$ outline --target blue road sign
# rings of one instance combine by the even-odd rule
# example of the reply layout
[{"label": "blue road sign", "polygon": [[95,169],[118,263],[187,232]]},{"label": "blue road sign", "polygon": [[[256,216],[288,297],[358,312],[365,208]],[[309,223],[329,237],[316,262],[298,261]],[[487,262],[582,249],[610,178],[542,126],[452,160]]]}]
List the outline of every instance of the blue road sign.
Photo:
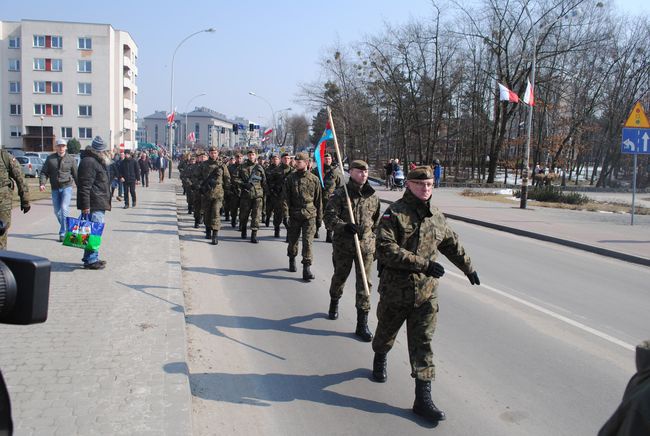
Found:
[{"label": "blue road sign", "polygon": [[650,154],[650,129],[638,128],[622,128],[622,139],[621,152],[625,154]]}]

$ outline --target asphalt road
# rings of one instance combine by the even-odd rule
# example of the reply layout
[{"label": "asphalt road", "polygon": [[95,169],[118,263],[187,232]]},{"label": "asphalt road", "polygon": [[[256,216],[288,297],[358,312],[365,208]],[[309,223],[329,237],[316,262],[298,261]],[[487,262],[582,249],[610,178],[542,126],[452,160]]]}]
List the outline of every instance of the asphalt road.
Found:
[{"label": "asphalt road", "polygon": [[[634,371],[634,344],[648,338],[647,315],[650,304],[650,269],[579,251],[452,221],[480,274],[483,286],[474,287],[448,262],[440,290],[440,317],[433,343],[438,376],[432,388],[434,401],[449,417],[434,430],[440,435],[594,435],[618,404],[627,381]],[[331,262],[331,244],[315,241],[315,282],[304,283],[299,273],[288,273],[285,238],[273,239],[271,229],[260,230],[260,244],[252,245],[226,223],[218,247],[210,246],[179,205],[179,221],[189,344],[189,367],[193,401],[195,434],[369,435],[430,434],[431,426],[411,413],[414,391],[403,329],[389,357],[387,384],[379,384],[369,381],[373,353],[369,344],[356,341],[353,279],[349,278],[337,322],[326,319]],[[373,293],[370,323],[374,332],[377,295]]]}]

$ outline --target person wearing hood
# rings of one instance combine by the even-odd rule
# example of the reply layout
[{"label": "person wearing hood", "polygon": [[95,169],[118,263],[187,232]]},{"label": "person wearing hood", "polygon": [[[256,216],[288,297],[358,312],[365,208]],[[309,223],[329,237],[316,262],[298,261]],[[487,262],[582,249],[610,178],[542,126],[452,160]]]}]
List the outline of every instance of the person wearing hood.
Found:
[{"label": "person wearing hood", "polygon": [[381,216],[376,237],[376,254],[380,279],[378,291],[380,298],[377,309],[378,322],[372,345],[375,352],[372,375],[376,382],[386,382],[387,353],[391,350],[401,326],[406,322],[411,375],[415,380],[415,400],[412,411],[433,423],[446,419],[444,412],[437,408],[431,398],[431,382],[436,374],[431,343],[436,324],[438,311],[437,292],[439,280],[444,274],[444,267],[436,261],[440,253],[444,255],[467,276],[472,285],[480,285],[479,278],[457,235],[447,223],[444,214],[433,205],[432,197],[434,177],[431,167],[423,166],[410,171],[408,175],[406,190],[402,198],[391,204]]},{"label": "person wearing hood", "polygon": [[637,373],[630,379],[624,393],[621,403],[614,413],[599,431],[598,436],[645,436],[650,435],[650,340],[646,340],[636,347],[636,361]]},{"label": "person wearing hood", "polygon": [[[341,187],[335,190],[327,203],[324,215],[324,221],[328,234],[332,234],[333,249],[332,258],[334,269],[329,292],[330,296],[329,319],[334,320],[338,318],[338,304],[343,292],[345,284],[354,262],[356,275],[356,296],[357,324],[355,334],[366,342],[371,342],[372,334],[368,328],[368,314],[371,308],[369,295],[366,294],[361,268],[365,270],[368,290],[371,288],[370,277],[370,270],[374,259],[375,247],[375,238],[374,231],[379,223],[380,211],[380,201],[375,191],[368,182],[368,164],[361,160],[353,160],[350,166],[350,178],[346,186],[354,216],[354,223],[352,223],[346,197],[345,189]],[[359,264],[354,241],[354,235],[358,235],[364,265]]]},{"label": "person wearing hood", "polygon": [[[104,222],[106,212],[111,210],[110,198],[111,194],[110,181],[108,167],[111,163],[110,155],[107,147],[101,136],[96,136],[93,140],[91,145],[84,150],[77,174],[77,208],[85,215],[89,215],[91,221],[99,223]],[[99,270],[105,267],[106,262],[99,259],[99,251],[84,250],[83,260],[84,268],[92,270]]]}]

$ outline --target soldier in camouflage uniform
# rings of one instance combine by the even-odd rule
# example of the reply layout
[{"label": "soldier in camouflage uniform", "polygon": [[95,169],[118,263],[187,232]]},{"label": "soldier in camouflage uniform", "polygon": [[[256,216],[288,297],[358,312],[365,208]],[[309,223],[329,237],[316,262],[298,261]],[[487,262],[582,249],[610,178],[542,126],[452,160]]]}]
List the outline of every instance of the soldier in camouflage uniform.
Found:
[{"label": "soldier in camouflage uniform", "polygon": [[280,160],[278,154],[272,154],[269,161],[269,164],[264,167],[267,178],[267,183],[264,195],[264,210],[263,221],[265,222],[265,226],[269,227],[271,218],[273,211],[273,205],[270,199],[271,192],[270,191],[269,179],[270,173],[274,171],[279,166]]},{"label": "soldier in camouflage uniform", "polygon": [[[224,193],[224,201],[223,206],[225,218],[226,221],[230,221],[230,213],[232,206],[232,187]],[[233,174],[230,172],[230,168],[235,162],[235,157],[231,156],[225,163],[226,167],[228,170],[230,177]]]},{"label": "soldier in camouflage uniform", "polygon": [[[343,186],[343,180],[341,176],[340,171],[337,167],[332,165],[332,158],[330,153],[325,153],[324,158],[323,179],[322,194],[322,207],[324,211],[328,201],[334,191]],[[330,230],[327,230],[326,238],[326,242],[332,242],[332,234]],[[318,168],[315,167],[310,171],[320,179]],[[316,228],[315,238],[319,239],[319,227]]]},{"label": "soldier in camouflage uniform", "polygon": [[235,162],[228,167],[231,179],[231,185],[230,194],[231,192],[230,211],[231,225],[234,229],[237,225],[238,213],[240,209],[241,183],[239,176],[239,170],[242,164],[242,159],[243,157],[241,153],[235,153]]},{"label": "soldier in camouflage uniform", "polygon": [[221,205],[223,201],[225,191],[229,190],[230,186],[230,176],[227,167],[223,164],[219,158],[219,152],[217,146],[211,146],[208,151],[209,159],[203,163],[200,168],[202,184],[200,189],[202,196],[203,213],[206,230],[206,239],[211,239],[212,246],[218,244],[218,233],[221,221],[220,214]]},{"label": "soldier in camouflage uniform", "polygon": [[181,171],[179,163],[180,178],[183,186],[183,190],[185,194],[188,207],[188,214],[193,214],[193,201],[194,203],[191,176],[194,169],[196,162],[196,157],[193,153],[189,158],[186,164]]},{"label": "soldier in camouflage uniform", "polygon": [[445,414],[435,406],[431,399],[431,382],[435,375],[431,342],[436,324],[438,308],[437,297],[438,280],[444,273],[444,269],[436,260],[439,253],[444,254],[451,262],[465,273],[472,285],[479,285],[480,281],[456,234],[448,225],[443,214],[432,204],[431,195],[434,183],[432,168],[425,166],[410,170],[407,180],[407,189],[402,198],[389,206],[381,217],[377,232],[376,249],[380,279],[378,290],[380,297],[377,309],[378,324],[372,345],[375,353],[373,364],[373,379],[383,383],[386,379],[386,357],[393,345],[397,334],[402,325],[406,320],[409,355],[412,370],[411,376],[416,379],[415,398],[413,411],[433,422],[445,420]]},{"label": "soldier in camouflage uniform", "polygon": [[201,176],[201,167],[207,160],[207,156],[203,150],[199,150],[197,153],[197,160],[190,174],[190,178],[192,189],[193,204],[194,220],[195,218],[194,228],[198,228],[203,221],[203,217],[202,198],[200,190],[202,181]]},{"label": "soldier in camouflage uniform", "polygon": [[249,150],[247,153],[248,160],[241,165],[238,172],[238,178],[240,182],[241,189],[240,202],[240,223],[241,239],[247,239],[247,227],[249,214],[251,218],[251,243],[258,243],[257,237],[257,233],[261,219],[263,204],[262,198],[266,181],[265,172],[262,166],[256,160],[256,154],[254,150]]},{"label": "soldier in camouflage uniform", "polygon": [[366,342],[371,342],[372,334],[368,328],[368,314],[370,307],[370,296],[366,294],[354,241],[354,234],[358,235],[367,281],[367,286],[370,291],[370,270],[374,259],[375,247],[375,237],[374,232],[378,224],[380,215],[380,201],[374,190],[368,182],[368,164],[361,160],[354,160],[350,166],[350,179],[346,186],[354,214],[355,224],[351,223],[344,187],[336,189],[327,203],[324,215],[324,220],[328,233],[333,232],[333,249],[332,258],[334,269],[330,287],[330,297],[329,318],[333,320],[338,319],[338,303],[343,293],[344,286],[354,262],[356,274],[356,295],[357,325],[355,334]]},{"label": "soldier in camouflage uniform", "polygon": [[[183,182],[182,175],[183,173],[186,169],[189,164],[190,154],[188,153],[184,153],[181,157],[180,161],[177,166],[177,168],[179,172],[179,176]],[[186,195],[187,191],[186,189],[186,185],[182,182],[183,191],[183,195]]]},{"label": "soldier in camouflage uniform", "polygon": [[295,155],[295,171],[287,176],[283,189],[283,216],[288,218],[288,242],[289,272],[296,272],[295,258],[298,252],[298,240],[302,231],[302,250],[303,280],[308,281],[316,278],[310,270],[312,262],[312,245],[315,229],[322,224],[322,193],[319,179],[307,170],[309,156],[302,152]]},{"label": "soldier in camouflage uniform", "polygon": [[[267,190],[268,194],[267,201],[267,205],[270,209],[267,213],[267,222],[272,212],[273,215],[274,237],[280,237],[280,225],[285,221],[282,206],[282,191],[286,177],[294,170],[289,164],[290,158],[285,152],[282,156],[280,164],[273,166],[273,162],[267,171]],[[277,157],[274,157],[273,161],[277,160]]]},{"label": "soldier in camouflage uniform", "polygon": [[0,181],[0,219],[4,226],[4,230],[0,236],[0,249],[6,250],[7,246],[7,233],[11,223],[11,215],[13,196],[13,191],[14,183],[17,187],[21,205],[20,208],[23,213],[28,213],[31,207],[30,204],[29,189],[24,179],[21,167],[13,156],[4,150],[0,150]]}]

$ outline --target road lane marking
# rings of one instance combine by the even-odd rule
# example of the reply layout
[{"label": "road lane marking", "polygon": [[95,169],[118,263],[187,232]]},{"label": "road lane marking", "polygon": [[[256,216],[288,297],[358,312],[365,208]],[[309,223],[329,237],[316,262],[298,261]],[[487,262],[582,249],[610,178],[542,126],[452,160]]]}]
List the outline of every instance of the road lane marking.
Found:
[{"label": "road lane marking", "polygon": [[[572,326],[631,351],[635,351],[636,347],[626,342],[593,328],[555,312],[533,303],[527,301],[523,299],[482,283],[480,287],[488,290],[499,295],[542,313]],[[447,271],[447,273],[455,277],[465,280],[467,278],[463,275],[452,271]]]}]

